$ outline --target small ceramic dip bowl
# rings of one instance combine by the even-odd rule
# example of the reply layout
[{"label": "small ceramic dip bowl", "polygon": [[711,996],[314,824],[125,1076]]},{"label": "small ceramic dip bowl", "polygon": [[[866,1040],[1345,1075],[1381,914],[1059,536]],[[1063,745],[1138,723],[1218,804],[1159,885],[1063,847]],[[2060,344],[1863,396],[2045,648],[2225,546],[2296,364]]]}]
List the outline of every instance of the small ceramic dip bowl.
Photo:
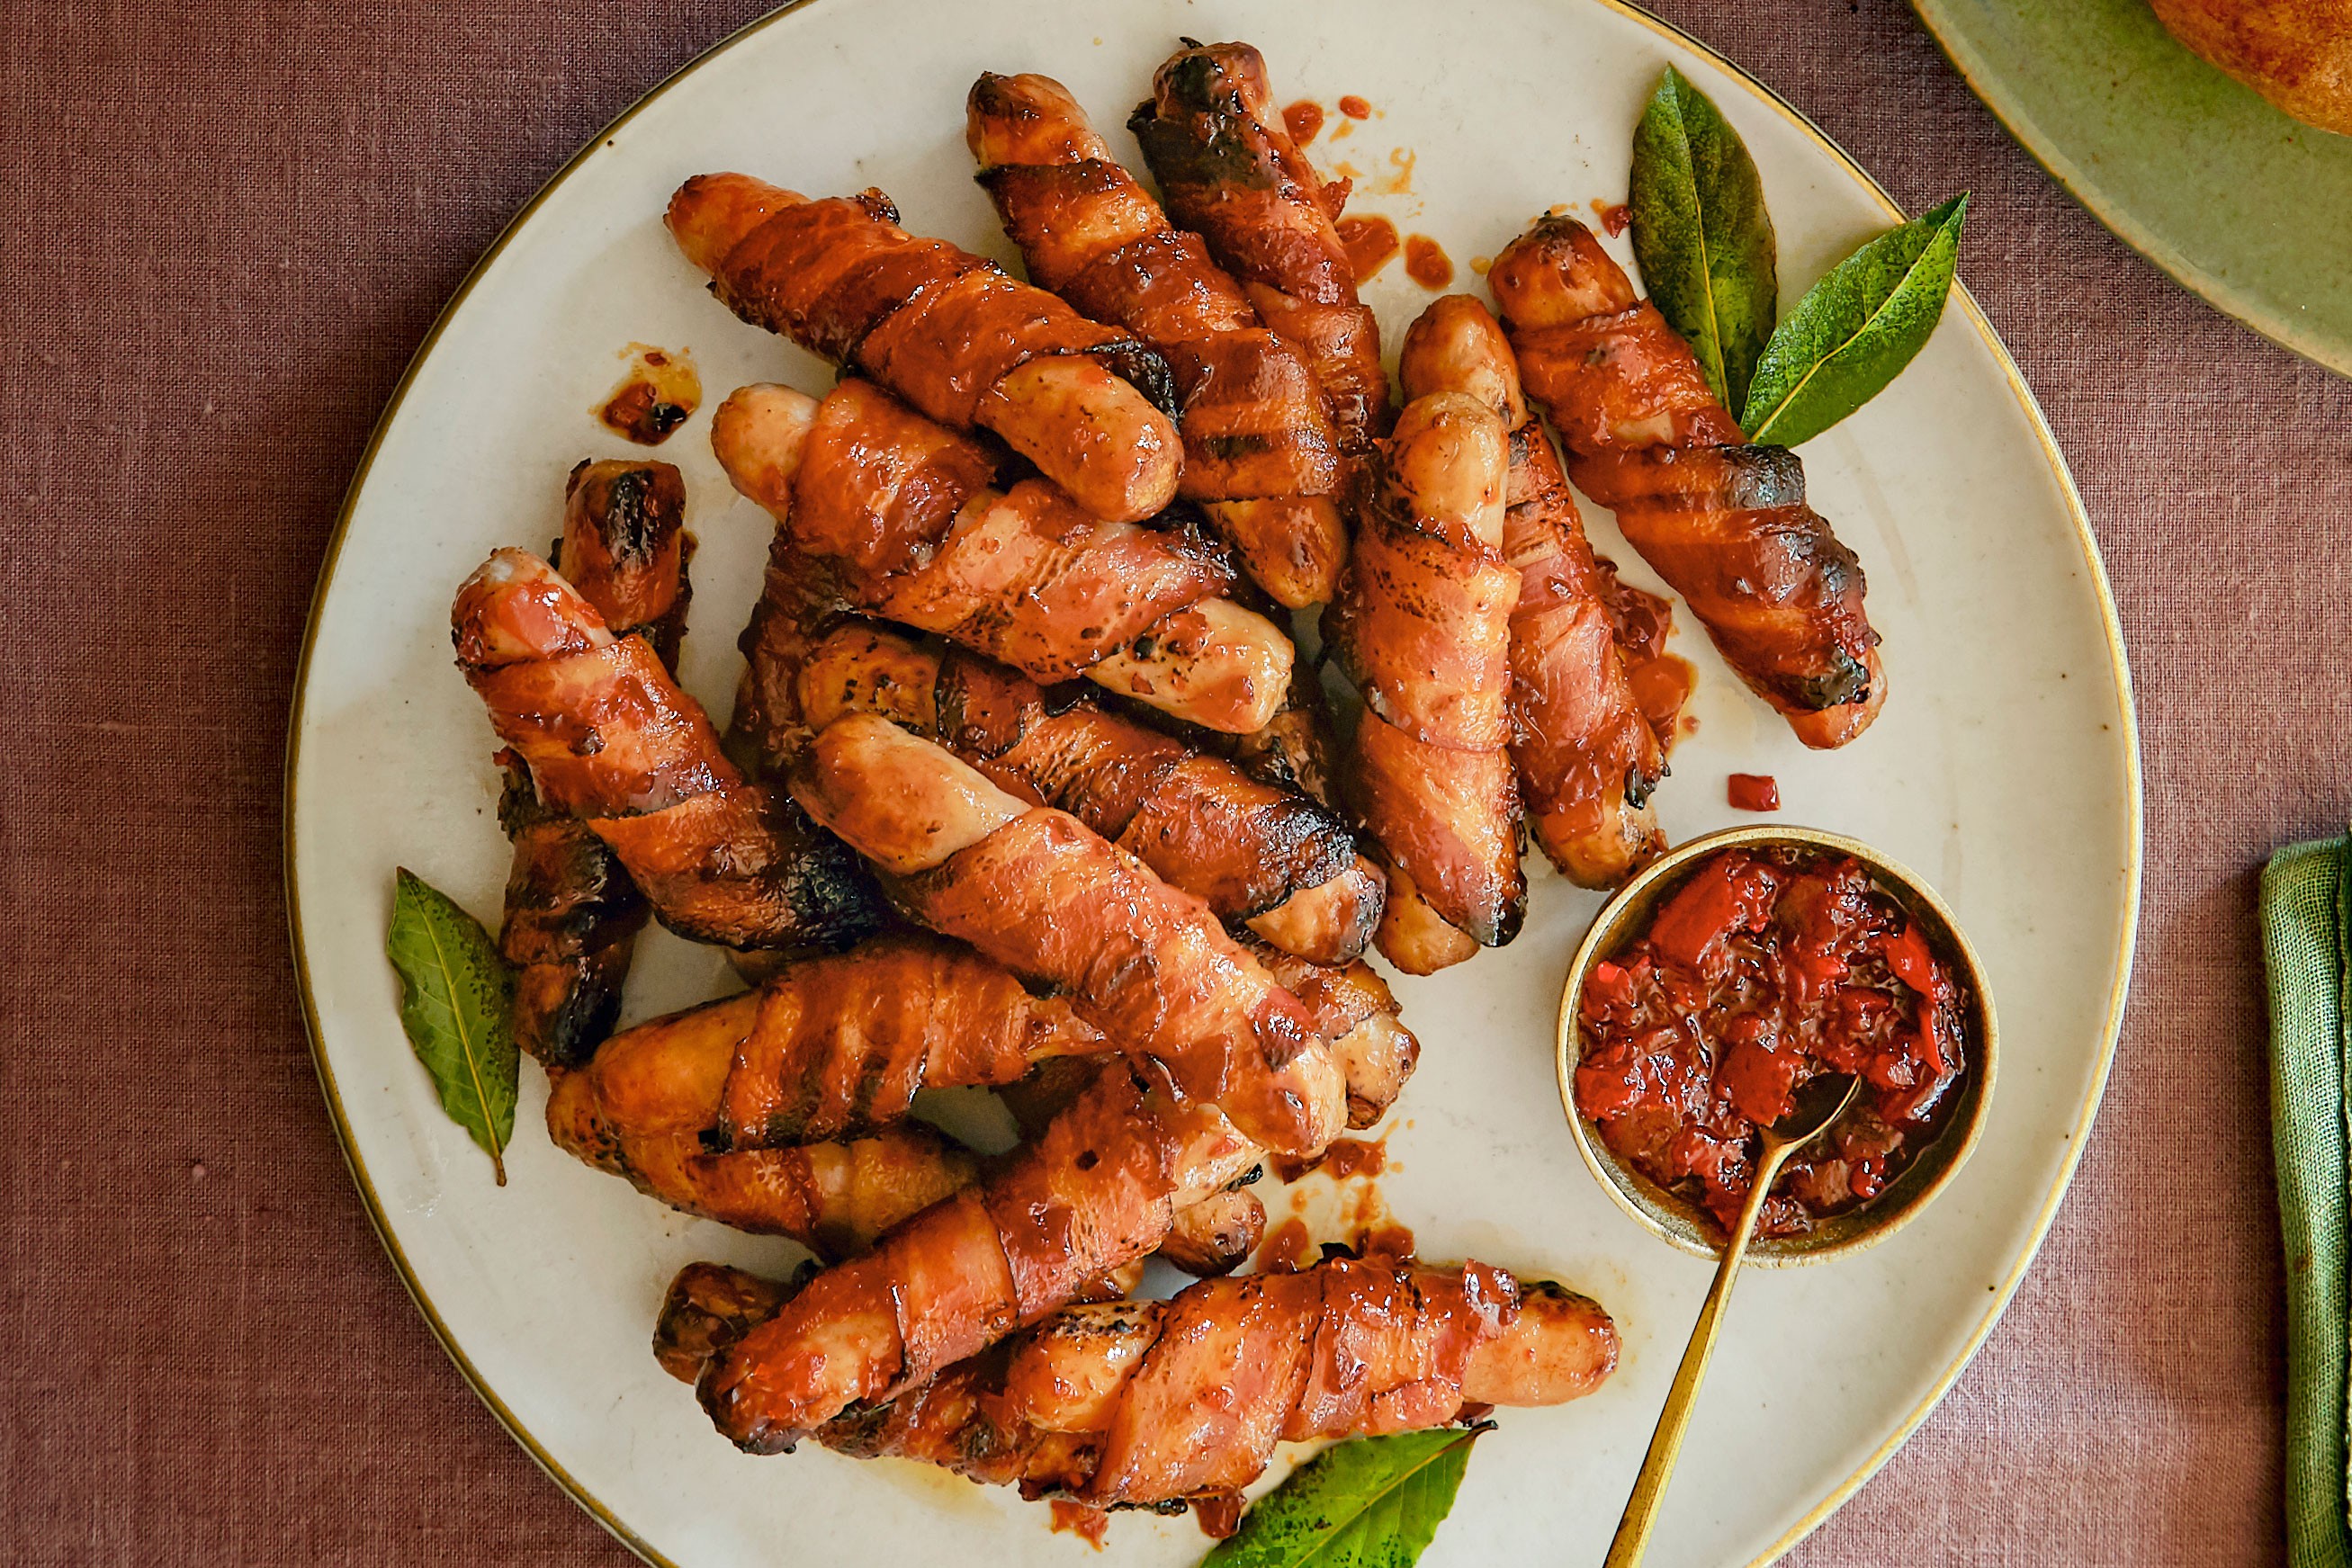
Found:
[{"label": "small ceramic dip bowl", "polygon": [[[1578,949],[1569,972],[1559,1018],[1556,1063],[1561,1097],[1580,1153],[1605,1190],[1635,1221],[1680,1249],[1706,1258],[1718,1255],[1724,1227],[1695,1197],[1662,1186],[1617,1154],[1577,1104],[1577,1067],[1586,1043],[1580,1021],[1586,991],[1599,966],[1613,965],[1603,983],[1623,985],[1622,959],[1650,934],[1662,911],[1705,873],[1724,851],[1788,852],[1811,866],[1849,859],[1860,865],[1874,891],[1893,902],[1960,992],[1954,1006],[1964,1067],[1934,1113],[1932,1140],[1906,1145],[1906,1157],[1880,1190],[1851,1207],[1812,1218],[1810,1228],[1794,1234],[1760,1236],[1749,1248],[1748,1260],[1770,1267],[1817,1261],[1873,1245],[1906,1224],[1950,1182],[1978,1142],[1995,1079],[1997,1030],[1991,993],[1980,963],[1948,907],[1919,876],[1864,843],[1821,830],[1776,825],[1729,829],[1693,839],[1643,870],[1609,900]],[[1778,1191],[1791,1190],[1785,1174]],[[1824,1145],[1839,1135],[1833,1124]],[[1864,1098],[1874,1090],[1865,1077]]]}]

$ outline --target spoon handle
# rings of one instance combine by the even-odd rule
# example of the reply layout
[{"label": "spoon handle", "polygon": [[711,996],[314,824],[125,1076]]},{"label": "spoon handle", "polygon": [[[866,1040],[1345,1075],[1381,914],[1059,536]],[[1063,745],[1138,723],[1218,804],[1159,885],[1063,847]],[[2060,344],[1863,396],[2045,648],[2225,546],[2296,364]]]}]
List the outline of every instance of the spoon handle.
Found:
[{"label": "spoon handle", "polygon": [[1753,1182],[1736,1227],[1722,1253],[1718,1268],[1670,1389],[1668,1397],[1604,1563],[1604,1568],[1638,1568],[1690,1422],[1727,1304],[1759,1212],[1781,1163],[1782,1151],[1775,1150]]}]

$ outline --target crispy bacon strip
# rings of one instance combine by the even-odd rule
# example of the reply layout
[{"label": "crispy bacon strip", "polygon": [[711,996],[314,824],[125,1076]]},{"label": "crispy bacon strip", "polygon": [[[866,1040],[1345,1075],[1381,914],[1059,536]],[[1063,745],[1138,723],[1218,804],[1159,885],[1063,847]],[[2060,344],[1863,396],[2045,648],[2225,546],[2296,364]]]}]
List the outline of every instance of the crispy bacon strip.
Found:
[{"label": "crispy bacon strip", "polygon": [[1228,762],[1080,698],[1067,687],[1049,693],[1016,672],[952,649],[943,653],[875,625],[841,624],[809,652],[797,700],[809,723],[819,727],[842,712],[875,712],[947,747],[997,784],[1028,800],[1069,811],[1099,835],[1132,853],[1168,883],[1205,901],[1225,924],[1322,965],[1348,964],[1361,953],[1378,922],[1385,883],[1338,817],[1303,796],[1256,782]]},{"label": "crispy bacon strip", "polygon": [[1323,183],[1289,135],[1269,87],[1264,57],[1247,44],[1197,45],[1190,41],[1155,73],[1153,96],[1129,120],[1176,223],[1202,235],[1213,257],[1239,279],[1267,328],[1298,345],[1326,391],[1345,444],[1360,454],[1389,427],[1391,410],[1375,318],[1358,299],[1353,267],[1335,226],[1349,190],[1348,182]]},{"label": "crispy bacon strip", "polygon": [[748,948],[818,951],[846,946],[880,927],[887,914],[856,857],[816,829],[787,796],[749,784],[724,755],[703,711],[677,685],[643,637],[615,638],[592,606],[545,563],[522,550],[498,551],[460,589],[452,611],[458,662],[501,737],[527,763],[541,800],[583,821],[614,851],[665,925],[691,938]]},{"label": "crispy bacon strip", "polygon": [[1423,973],[1467,956],[1466,944],[1432,939],[1417,903],[1460,935],[1488,946],[1515,937],[1524,912],[1525,886],[1517,857],[1517,802],[1507,714],[1509,618],[1519,593],[1518,576],[1501,553],[1509,450],[1502,420],[1472,396],[1442,392],[1408,404],[1381,455],[1340,594],[1324,612],[1324,637],[1368,705],[1353,739],[1349,787],[1360,817],[1386,851],[1393,874],[1381,950],[1408,972]]},{"label": "crispy bacon strip", "polygon": [[783,1452],[852,1406],[889,1398],[1003,1338],[1019,1325],[1076,1300],[1092,1281],[1157,1249],[1171,1232],[1174,1213],[1224,1189],[1260,1163],[1264,1153],[1208,1103],[1176,1103],[1163,1090],[1150,1090],[1124,1062],[1115,1061],[994,1176],[927,1209],[881,1239],[870,1253],[817,1274],[805,1290],[705,1364],[697,1391],[719,1430],[750,1452]]},{"label": "crispy bacon strip", "polygon": [[1174,496],[1182,456],[1166,364],[1133,335],[1086,320],[1057,298],[1010,277],[993,264],[941,241],[921,239],[898,227],[898,211],[880,192],[816,201],[739,173],[690,178],[671,198],[666,222],[687,256],[713,277],[713,291],[742,319],[790,338],[810,351],[887,386],[931,419],[960,431],[986,426],[1031,460],[1091,515],[1116,522],[1139,522],[1161,511]]},{"label": "crispy bacon strip", "polygon": [[1613,887],[1664,850],[1648,795],[1665,771],[1664,750],[1636,702],[1614,635],[1604,580],[1548,435],[1528,409],[1508,341],[1492,314],[1469,295],[1452,295],[1433,301],[1407,332],[1399,365],[1407,397],[1453,391],[1475,397],[1499,415],[1510,434],[1510,474],[1502,549],[1522,586],[1509,622],[1511,749],[1537,841],[1561,873],[1584,887]]},{"label": "crispy bacon strip", "polygon": [[1785,717],[1806,746],[1841,747],[1865,729],[1884,702],[1887,685],[1864,605],[1864,576],[1856,559],[1806,502],[1802,462],[1785,448],[1748,446],[1735,419],[1715,400],[1693,355],[1584,225],[1566,217],[1544,217],[1504,251],[1487,275],[1531,397],[1543,405],[1574,457],[1570,474],[1589,496],[1614,510],[1624,536],[1686,601],[1734,672]]},{"label": "crispy bacon strip", "polygon": [[1339,444],[1318,382],[1291,343],[1264,328],[1241,285],[1212,261],[1199,235],[1179,231],[1118,161],[1066,88],[1048,77],[982,75],[967,99],[967,141],[1007,233],[1021,249],[1031,278],[1095,319],[1127,327],[1165,357],[1174,375],[1185,453],[1179,494],[1200,503],[1251,577],[1280,603],[1294,608],[1328,599],[1348,542],[1336,497],[1344,476]]},{"label": "crispy bacon strip", "polygon": [[1014,799],[943,748],[871,714],[849,713],[822,730],[790,772],[792,789],[807,811],[877,864],[892,902],[917,922],[964,941],[1032,982],[1066,992],[1078,1013],[1119,1045],[1156,1062],[1183,1094],[1218,1104],[1246,1135],[1281,1153],[1321,1148],[1345,1120],[1345,1083],[1309,1011],[1229,936],[1202,901],[1170,885],[1069,814]]},{"label": "crispy bacon strip", "polygon": [[[507,767],[499,818],[514,848],[499,948],[516,974],[510,1024],[520,1048],[550,1067],[575,1066],[588,1059],[616,1021],[635,939],[650,915],[649,906],[612,850],[578,819],[541,800],[527,768],[517,759]],[[665,666],[673,668],[691,589],[684,570],[693,542],[682,530],[685,499],[680,471],[666,462],[625,459],[580,463],[569,476],[561,555],[574,586],[618,635],[642,631]]]},{"label": "crispy bacon strip", "polygon": [[[1048,682],[1080,676],[1213,728],[1247,733],[1274,716],[1292,674],[1293,647],[1278,628],[1220,597],[1234,579],[1211,546],[1184,528],[1153,531],[1087,518],[1051,485],[1032,479],[1002,493],[989,486],[992,465],[974,444],[926,420],[871,384],[851,379],[818,401],[783,386],[756,385],[734,392],[714,415],[713,446],[738,488],[775,515],[792,556],[823,562],[838,590],[861,609],[939,633]],[[804,598],[761,612],[778,621],[806,612]]]},{"label": "crispy bacon strip", "polygon": [[[947,1467],[981,1483],[1019,1484],[1026,1496],[1060,1495],[1101,1507],[1161,1506],[1180,1500],[1233,1499],[1264,1471],[1276,1443],[1415,1430],[1473,1417],[1485,1406],[1557,1405],[1589,1394],[1613,1372],[1620,1344],[1612,1321],[1595,1301],[1545,1281],[1522,1281],[1489,1264],[1445,1268],[1337,1256],[1301,1271],[1203,1281],[1168,1301],[1114,1301],[1067,1307],[1024,1329],[996,1354],[965,1362],[887,1402],[861,1406],[815,1429],[824,1445],[860,1458],[909,1458]],[[656,1355],[673,1374],[689,1379],[788,1304],[790,1288],[714,1264],[692,1264],[674,1280],[656,1333]]]}]

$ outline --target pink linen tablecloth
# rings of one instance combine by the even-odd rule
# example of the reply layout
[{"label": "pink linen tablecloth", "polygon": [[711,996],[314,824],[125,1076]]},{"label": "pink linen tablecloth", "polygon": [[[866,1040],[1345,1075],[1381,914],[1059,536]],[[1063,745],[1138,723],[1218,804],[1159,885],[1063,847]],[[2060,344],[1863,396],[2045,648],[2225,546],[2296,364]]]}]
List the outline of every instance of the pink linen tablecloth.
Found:
[{"label": "pink linen tablecloth", "polygon": [[[757,13],[757,0],[270,5],[229,0],[211,6],[27,5],[1,19],[0,479],[9,768],[0,854],[14,951],[0,969],[0,1560],[12,1564],[622,1564],[627,1555],[537,1471],[446,1364],[372,1236],[320,1103],[289,967],[279,877],[280,756],[302,616],[338,502],[369,429],[407,358],[468,264],[567,154],[652,83]],[[2273,845],[2344,827],[2352,800],[2352,388],[2220,318],[2103,232],[2011,143],[1893,0],[1672,0],[1659,8],[1785,93],[1914,210],[1963,186],[1977,193],[1961,267],[2051,415],[2105,547],[2133,659],[2147,756],[2148,873],[2137,978],[2105,1112],[2046,1249],[1991,1343],[1907,1448],[1790,1560],[1811,1568],[1885,1563],[2253,1564],[2279,1561],[2280,1265],[2271,1189],[2252,877]]]}]

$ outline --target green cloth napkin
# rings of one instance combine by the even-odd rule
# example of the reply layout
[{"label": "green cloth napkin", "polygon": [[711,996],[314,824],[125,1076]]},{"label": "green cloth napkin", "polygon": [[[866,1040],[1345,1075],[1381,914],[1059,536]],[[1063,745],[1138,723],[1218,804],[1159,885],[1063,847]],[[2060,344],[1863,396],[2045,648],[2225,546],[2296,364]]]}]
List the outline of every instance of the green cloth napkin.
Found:
[{"label": "green cloth napkin", "polygon": [[2352,836],[2293,846],[2275,854],[2262,876],[2260,900],[2273,1034],[2271,1059],[2275,1163],[2287,1268],[2288,1401],[2286,1443],[2286,1524],[2292,1568],[2352,1568],[2352,1473],[2347,1473],[2347,1177],[2352,1177],[2352,1155],[2347,1155],[2347,1061],[2352,1061]]}]

